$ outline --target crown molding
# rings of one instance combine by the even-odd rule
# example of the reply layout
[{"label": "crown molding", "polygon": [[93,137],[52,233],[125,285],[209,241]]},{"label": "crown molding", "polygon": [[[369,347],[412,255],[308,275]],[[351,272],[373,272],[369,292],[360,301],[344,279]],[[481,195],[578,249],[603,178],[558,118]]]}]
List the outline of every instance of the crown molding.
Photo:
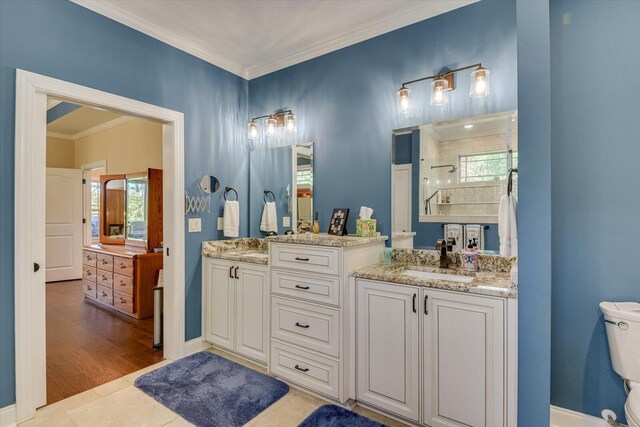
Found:
[{"label": "crown molding", "polygon": [[136,119],[133,117],[127,116],[123,116],[118,118],[93,127],[72,135],[60,133],[52,132],[47,132],[47,136],[63,139],[72,140],[76,141],[77,140],[93,134],[98,133],[113,127],[126,123]]},{"label": "crown molding", "polygon": [[[450,0],[442,2],[429,2],[411,10],[373,23],[367,26],[349,33],[342,35],[331,40],[271,62],[247,68],[246,73],[249,79],[253,79],[288,67],[326,54],[361,42],[398,29],[476,2],[481,0]],[[438,10],[434,12],[434,5],[438,5]]]},{"label": "crown molding", "polygon": [[130,14],[119,7],[109,3],[92,0],[71,0],[72,2],[141,32],[185,52],[241,77],[246,79],[245,68],[238,64],[210,51],[205,48],[142,18]]},{"label": "crown molding", "polygon": [[266,62],[246,68],[210,50],[184,38],[142,18],[132,15],[113,3],[91,0],[71,0],[72,2],[139,31],[223,69],[248,80],[256,78],[352,45],[395,30],[453,10],[481,0],[451,0],[436,2],[427,2],[413,9],[373,23],[363,28],[340,36],[328,41],[270,62]]}]

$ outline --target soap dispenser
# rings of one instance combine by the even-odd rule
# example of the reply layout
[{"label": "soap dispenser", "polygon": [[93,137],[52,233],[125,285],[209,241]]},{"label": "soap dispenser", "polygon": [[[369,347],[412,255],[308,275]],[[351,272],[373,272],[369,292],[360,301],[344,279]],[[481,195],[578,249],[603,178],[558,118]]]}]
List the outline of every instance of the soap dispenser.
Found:
[{"label": "soap dispenser", "polygon": [[463,251],[462,256],[462,266],[465,271],[479,271],[479,255],[477,249],[474,247],[475,239],[469,239],[467,248]]},{"label": "soap dispenser", "polygon": [[314,218],[313,231],[314,234],[318,234],[320,232],[320,228],[318,218],[318,213],[316,210]]}]

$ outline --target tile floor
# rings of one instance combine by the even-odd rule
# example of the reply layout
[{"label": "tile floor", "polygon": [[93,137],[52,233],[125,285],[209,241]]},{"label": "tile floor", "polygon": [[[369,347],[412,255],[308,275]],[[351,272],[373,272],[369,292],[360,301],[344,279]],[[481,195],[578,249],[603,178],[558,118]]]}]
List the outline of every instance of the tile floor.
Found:
[{"label": "tile floor", "polygon": [[[78,426],[104,427],[111,426],[124,427],[155,426],[178,427],[192,425],[176,414],[136,388],[133,383],[138,376],[170,363],[166,360],[113,381],[42,408],[38,410],[35,417],[19,425],[23,427],[40,426],[55,427]],[[314,410],[328,402],[291,387],[286,395],[249,422],[246,426],[255,427],[281,427],[296,426]],[[355,411],[392,427],[399,427],[405,425],[364,408],[357,406]],[[258,371],[266,373],[266,369],[260,366],[215,349],[208,350]]]}]

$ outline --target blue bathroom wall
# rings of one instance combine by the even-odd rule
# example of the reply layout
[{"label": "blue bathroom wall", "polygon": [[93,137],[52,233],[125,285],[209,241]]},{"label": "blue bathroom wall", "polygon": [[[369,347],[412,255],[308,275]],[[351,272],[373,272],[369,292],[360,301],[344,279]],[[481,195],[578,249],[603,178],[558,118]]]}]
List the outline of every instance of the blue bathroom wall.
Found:
[{"label": "blue bathroom wall", "polygon": [[612,370],[603,319],[598,306],[601,301],[640,301],[640,284],[637,267],[640,201],[638,187],[640,180],[639,108],[640,80],[640,1],[580,1],[552,0],[551,4],[552,144],[553,311],[552,316],[552,367],[551,388],[553,404],[599,417],[602,408],[612,408],[620,418],[624,418],[623,404],[626,398],[620,377]]},{"label": "blue bathroom wall", "polygon": [[[265,202],[264,197],[264,189],[272,191],[275,197],[276,207],[278,218],[278,234],[284,234],[284,231],[294,227],[282,227],[282,216],[292,216],[288,211],[288,200],[286,196],[286,187],[292,185],[292,146],[287,146],[267,148],[259,148],[250,152],[249,167],[249,237],[262,237],[266,234],[260,230],[260,223]],[[268,194],[267,200],[272,202],[275,198]]]},{"label": "blue bathroom wall", "polygon": [[399,165],[408,164],[412,163],[412,133],[406,133],[408,134],[396,135],[393,138],[393,164]]},{"label": "blue bathroom wall", "polygon": [[[499,112],[517,108],[515,1],[485,0],[264,76],[249,82],[250,115],[254,116],[291,108],[298,117],[298,138],[300,142],[315,141],[314,203],[319,215],[320,229],[326,232],[333,207],[346,207],[352,209],[347,229],[355,231],[355,221],[361,205],[373,207],[379,232],[390,234],[391,143],[393,130],[431,122],[457,119],[475,115]],[[446,67],[451,69],[481,62],[492,71],[492,95],[486,98],[470,98],[468,94],[469,72],[459,73],[457,81],[458,89],[450,94],[450,103],[443,107],[431,106],[428,101],[429,82],[412,86],[415,108],[410,113],[398,114],[395,94],[402,82],[435,73]]]},{"label": "blue bathroom wall", "polygon": [[[179,111],[185,113],[185,189],[191,194],[197,194],[199,179],[206,174],[216,175],[223,184],[239,188],[241,205],[244,209],[241,219],[241,234],[247,235],[248,153],[246,139],[248,85],[245,80],[165,44],[68,1],[50,0],[26,1],[0,1],[0,237],[0,365],[0,408],[14,402],[14,254],[14,143],[15,77],[17,68],[46,75]],[[200,337],[201,315],[201,270],[200,259],[201,241],[219,237],[215,227],[217,208],[211,213],[202,215],[202,233],[190,233],[185,236],[186,253],[185,276],[186,300],[186,339]],[[222,197],[220,192],[213,194],[212,202],[218,209]]]}]

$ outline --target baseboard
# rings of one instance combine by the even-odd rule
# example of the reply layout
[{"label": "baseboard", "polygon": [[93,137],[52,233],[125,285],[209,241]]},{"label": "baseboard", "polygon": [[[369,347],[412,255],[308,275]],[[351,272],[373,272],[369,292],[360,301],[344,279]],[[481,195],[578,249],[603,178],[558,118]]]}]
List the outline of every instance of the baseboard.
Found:
[{"label": "baseboard", "polygon": [[15,427],[17,424],[17,420],[16,405],[14,404],[1,408],[0,409],[0,427]]},{"label": "baseboard", "polygon": [[205,341],[202,337],[200,337],[190,340],[185,343],[185,349],[184,356],[188,356],[195,353],[199,352],[211,347],[211,344]]},{"label": "baseboard", "polygon": [[604,419],[581,413],[551,405],[551,424],[550,422],[551,427],[609,427],[609,424]]}]

